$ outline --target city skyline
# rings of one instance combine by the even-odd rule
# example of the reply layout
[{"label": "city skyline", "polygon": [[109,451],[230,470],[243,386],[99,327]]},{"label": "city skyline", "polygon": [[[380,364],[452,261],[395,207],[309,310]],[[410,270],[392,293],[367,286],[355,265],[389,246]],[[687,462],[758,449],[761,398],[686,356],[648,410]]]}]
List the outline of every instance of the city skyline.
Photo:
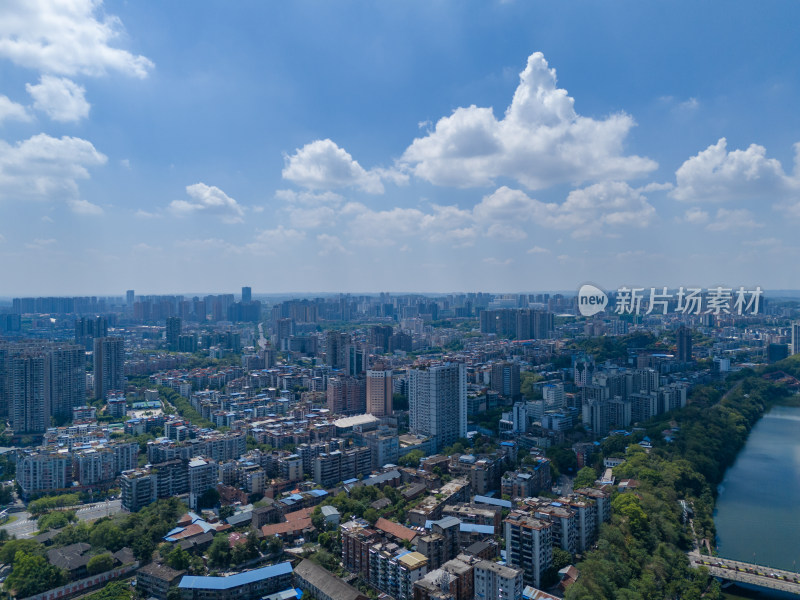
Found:
[{"label": "city skyline", "polygon": [[258,3],[156,4],[73,0],[64,4],[9,2],[0,7],[0,256],[7,268],[0,296],[119,294],[130,287],[149,294],[208,288],[238,290],[244,281],[258,293],[401,292],[572,290],[589,281],[605,287],[666,285],[729,286],[795,289],[796,229],[800,215],[800,116],[796,111],[800,67],[791,25],[800,9],[793,2],[674,4],[668,9],[625,2],[549,6],[515,2],[380,5],[295,3],[285,6]]}]

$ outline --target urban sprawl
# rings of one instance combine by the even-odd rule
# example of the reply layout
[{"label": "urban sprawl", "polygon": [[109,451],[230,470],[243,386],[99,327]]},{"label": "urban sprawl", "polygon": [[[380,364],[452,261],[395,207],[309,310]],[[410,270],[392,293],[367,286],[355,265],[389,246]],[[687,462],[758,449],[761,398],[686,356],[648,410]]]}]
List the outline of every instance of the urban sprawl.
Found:
[{"label": "urban sprawl", "polygon": [[[1,446],[0,578],[9,597],[52,600],[91,595],[96,600],[115,600],[117,591],[160,600],[357,600],[378,597],[399,600],[471,600],[591,598],[598,578],[591,563],[614,527],[635,539],[640,513],[657,513],[646,498],[672,471],[656,472],[643,461],[662,459],[682,439],[681,416],[699,395],[742,388],[724,384],[800,353],[798,302],[764,294],[758,313],[674,311],[675,298],[649,313],[646,294],[638,315],[610,309],[584,318],[574,294],[331,295],[319,298],[257,297],[246,286],[237,295],[157,296],[18,298],[0,304],[0,406]],[[689,466],[675,496],[660,497],[679,526],[668,542],[688,553],[714,554],[708,482],[695,483]],[[719,585],[700,568],[682,598],[719,597]],[[757,377],[796,393],[800,382],[780,368]],[[650,525],[647,535],[669,537],[666,526]],[[650,553],[668,552],[653,541]]]}]

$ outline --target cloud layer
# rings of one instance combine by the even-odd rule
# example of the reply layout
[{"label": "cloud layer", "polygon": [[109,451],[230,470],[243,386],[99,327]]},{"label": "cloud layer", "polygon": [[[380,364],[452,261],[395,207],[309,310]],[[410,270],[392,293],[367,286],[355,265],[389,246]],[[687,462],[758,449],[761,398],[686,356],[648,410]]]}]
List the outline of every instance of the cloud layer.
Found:
[{"label": "cloud layer", "polygon": [[77,180],[89,178],[89,169],[106,163],[107,157],[96,150],[90,142],[80,138],[67,136],[56,138],[42,133],[12,145],[0,139],[0,200],[4,200],[29,197],[38,198],[61,197],[67,200],[76,200],[78,192]]},{"label": "cloud layer", "polygon": [[168,208],[174,215],[185,216],[200,212],[218,215],[224,223],[238,223],[242,221],[244,214],[244,210],[234,199],[230,197],[218,187],[199,182],[185,187],[189,200],[182,199],[172,201]]},{"label": "cloud layer", "polygon": [[34,101],[33,108],[45,112],[52,120],[63,122],[78,121],[89,116],[90,105],[85,99],[85,88],[66,78],[61,78],[43,74],[38,85],[27,84],[26,89]]},{"label": "cloud layer", "polygon": [[385,191],[378,172],[365,170],[350,154],[329,139],[313,141],[286,158],[286,164],[282,172],[284,178],[306,188],[320,190],[354,187],[369,193],[380,194]]},{"label": "cloud layer", "polygon": [[146,77],[154,64],[145,57],[111,45],[122,36],[123,29],[120,19],[102,13],[102,0],[60,0],[56,2],[45,0],[4,0],[0,5],[0,57],[5,57],[18,65],[45,73],[73,76],[79,74],[95,76],[114,71],[141,78]]},{"label": "cloud layer", "polygon": [[[800,198],[800,173],[796,171],[794,176],[787,175],[778,160],[766,157],[766,150],[763,146],[752,144],[745,150],[727,150],[727,139],[721,138],[718,142],[685,161],[676,172],[677,187],[670,193],[674,198],[682,202],[722,202],[766,200],[770,201]],[[796,152],[800,151],[800,143],[794,147]]]},{"label": "cloud layer", "polygon": [[497,178],[509,177],[529,189],[540,189],[558,184],[606,180],[626,180],[646,175],[658,166],[651,159],[623,155],[623,143],[634,123],[630,116],[621,113],[599,120],[581,116],[574,110],[574,101],[565,90],[556,87],[556,75],[540,52],[530,55],[512,101],[502,119],[498,120],[491,109],[472,106],[456,109],[450,116],[441,118],[431,133],[414,141],[403,154],[401,162],[418,177],[437,185],[461,187],[490,186]]}]

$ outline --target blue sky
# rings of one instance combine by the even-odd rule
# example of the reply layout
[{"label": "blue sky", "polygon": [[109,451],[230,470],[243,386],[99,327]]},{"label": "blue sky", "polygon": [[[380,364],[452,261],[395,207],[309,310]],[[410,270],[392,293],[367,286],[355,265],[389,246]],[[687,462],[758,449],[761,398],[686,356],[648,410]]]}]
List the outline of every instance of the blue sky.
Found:
[{"label": "blue sky", "polygon": [[603,286],[759,286],[775,289],[797,288],[800,185],[794,145],[800,141],[800,48],[795,29],[800,10],[795,2],[392,2],[116,2],[19,0],[0,3],[0,257],[4,273],[0,295],[158,293],[234,290],[250,284],[256,293],[332,291],[521,291],[575,289],[588,280]]}]

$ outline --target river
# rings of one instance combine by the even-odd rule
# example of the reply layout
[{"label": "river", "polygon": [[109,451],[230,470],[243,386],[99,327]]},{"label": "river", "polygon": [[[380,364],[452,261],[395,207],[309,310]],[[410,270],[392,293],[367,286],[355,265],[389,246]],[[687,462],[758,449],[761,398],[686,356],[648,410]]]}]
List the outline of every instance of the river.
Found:
[{"label": "river", "polygon": [[800,566],[800,407],[775,406],[753,428],[744,447],[720,485],[715,514],[718,551],[721,556],[797,572]]}]

